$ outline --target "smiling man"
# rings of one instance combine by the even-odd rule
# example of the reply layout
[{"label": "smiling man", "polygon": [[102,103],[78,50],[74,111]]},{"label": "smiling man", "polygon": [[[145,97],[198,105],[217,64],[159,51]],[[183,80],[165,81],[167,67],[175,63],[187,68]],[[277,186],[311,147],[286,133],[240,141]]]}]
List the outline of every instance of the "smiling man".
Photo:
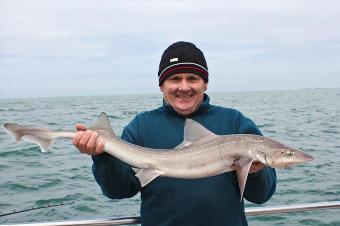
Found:
[{"label": "smiling man", "polygon": [[164,101],[171,106],[177,112],[182,115],[189,115],[198,109],[200,105],[203,101],[204,93],[207,89],[208,83],[208,70],[206,62],[202,52],[191,43],[179,42],[172,45],[163,53],[158,74],[159,78],[159,83],[160,89],[163,93]]},{"label": "smiling man", "polygon": [[[142,188],[139,182],[130,166],[108,154],[103,152],[104,143],[96,133],[86,129],[84,125],[75,125],[79,131],[72,141],[81,152],[92,155],[93,163],[93,172],[97,182],[106,196],[113,199],[118,199],[131,197],[140,192],[141,196],[141,218],[143,226],[166,226],[170,225],[179,226],[214,226],[225,225],[236,226],[247,225],[243,201],[240,202],[240,196],[237,179],[235,172],[227,172],[216,176],[190,180],[164,177],[158,177],[149,184]],[[160,149],[172,149],[183,141],[183,131],[185,119],[192,118],[217,135],[238,134],[262,134],[253,122],[235,109],[221,107],[209,104],[210,98],[205,92],[208,87],[209,71],[203,53],[194,44],[187,42],[177,42],[168,47],[164,52],[161,59],[158,75],[160,89],[163,94],[163,105],[156,109],[137,115],[124,129],[122,139],[128,142],[145,147]],[[255,203],[262,203],[267,201],[275,191],[276,183],[276,174],[274,169],[257,164],[253,164],[250,171],[244,193],[245,199]]]},{"label": "smiling man", "polygon": [[160,89],[163,93],[164,100],[167,104],[171,105],[174,110],[178,113],[182,115],[189,115],[196,111],[199,107],[203,101],[203,94],[207,89],[207,83],[201,78],[197,75],[190,73],[178,73],[180,74],[175,74],[166,79],[160,87]]}]

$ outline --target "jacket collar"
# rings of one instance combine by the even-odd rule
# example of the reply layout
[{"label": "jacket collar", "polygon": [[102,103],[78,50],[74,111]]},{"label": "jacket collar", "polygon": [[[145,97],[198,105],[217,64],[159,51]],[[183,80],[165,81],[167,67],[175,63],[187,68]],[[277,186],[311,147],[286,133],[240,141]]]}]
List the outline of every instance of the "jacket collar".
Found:
[{"label": "jacket collar", "polygon": [[210,97],[206,94],[204,92],[203,101],[197,110],[191,114],[186,116],[180,114],[175,111],[170,104],[166,103],[164,99],[163,100],[163,105],[162,107],[164,111],[168,113],[177,117],[191,118],[192,117],[199,115],[208,111],[210,104]]}]

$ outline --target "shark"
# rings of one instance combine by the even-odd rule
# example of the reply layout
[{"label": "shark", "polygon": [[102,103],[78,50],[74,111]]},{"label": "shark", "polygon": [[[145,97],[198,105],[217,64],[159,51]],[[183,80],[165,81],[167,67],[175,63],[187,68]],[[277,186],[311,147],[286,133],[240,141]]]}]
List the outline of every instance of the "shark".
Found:
[{"label": "shark", "polygon": [[[97,132],[99,137],[105,142],[104,151],[128,164],[134,169],[142,187],[146,186],[156,178],[160,176],[188,179],[194,179],[212,176],[235,170],[238,180],[241,200],[242,200],[247,178],[251,165],[255,162],[259,162],[269,167],[281,169],[291,167],[297,164],[312,161],[313,157],[305,152],[295,149],[268,137],[250,134],[217,135],[209,130],[193,119],[186,119],[184,127],[184,135],[183,142],[173,149],[156,149],[148,148],[128,143],[117,137],[112,129],[108,116],[103,112],[99,116],[97,121],[94,126],[89,129]],[[30,126],[20,125],[16,123],[4,123],[3,127],[7,133],[17,141],[22,139],[36,144],[40,146],[41,151],[45,152],[52,147],[55,139],[60,138],[67,138],[72,139],[75,135],[77,131],[56,131],[44,128]]]}]

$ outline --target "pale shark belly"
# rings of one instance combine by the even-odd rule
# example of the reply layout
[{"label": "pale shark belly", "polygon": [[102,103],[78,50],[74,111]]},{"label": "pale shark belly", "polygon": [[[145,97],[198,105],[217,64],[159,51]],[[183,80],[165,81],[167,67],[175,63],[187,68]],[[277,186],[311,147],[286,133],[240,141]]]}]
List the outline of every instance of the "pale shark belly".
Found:
[{"label": "pale shark belly", "polygon": [[167,156],[159,161],[152,167],[161,172],[161,176],[165,176],[179,178],[190,179],[201,178],[211,176],[234,170],[229,167],[232,165],[232,162],[227,162],[221,158],[218,150],[212,150],[207,152],[193,153],[186,153],[170,156],[172,157]]}]

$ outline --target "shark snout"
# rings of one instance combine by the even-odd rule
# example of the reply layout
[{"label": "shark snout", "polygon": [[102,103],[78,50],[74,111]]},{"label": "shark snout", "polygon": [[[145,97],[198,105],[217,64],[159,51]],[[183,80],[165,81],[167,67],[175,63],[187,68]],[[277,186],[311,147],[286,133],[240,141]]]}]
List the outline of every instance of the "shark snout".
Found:
[{"label": "shark snout", "polygon": [[291,167],[297,164],[308,162],[313,160],[314,158],[310,155],[302,151],[301,151],[291,148],[287,149],[279,149],[276,153],[276,155],[272,158],[272,162],[271,165],[276,168],[286,168]]},{"label": "shark snout", "polygon": [[296,156],[295,160],[296,158],[296,163],[300,163],[309,162],[313,160],[314,159],[313,156],[310,155],[304,152],[300,151],[296,151],[295,156]]}]

